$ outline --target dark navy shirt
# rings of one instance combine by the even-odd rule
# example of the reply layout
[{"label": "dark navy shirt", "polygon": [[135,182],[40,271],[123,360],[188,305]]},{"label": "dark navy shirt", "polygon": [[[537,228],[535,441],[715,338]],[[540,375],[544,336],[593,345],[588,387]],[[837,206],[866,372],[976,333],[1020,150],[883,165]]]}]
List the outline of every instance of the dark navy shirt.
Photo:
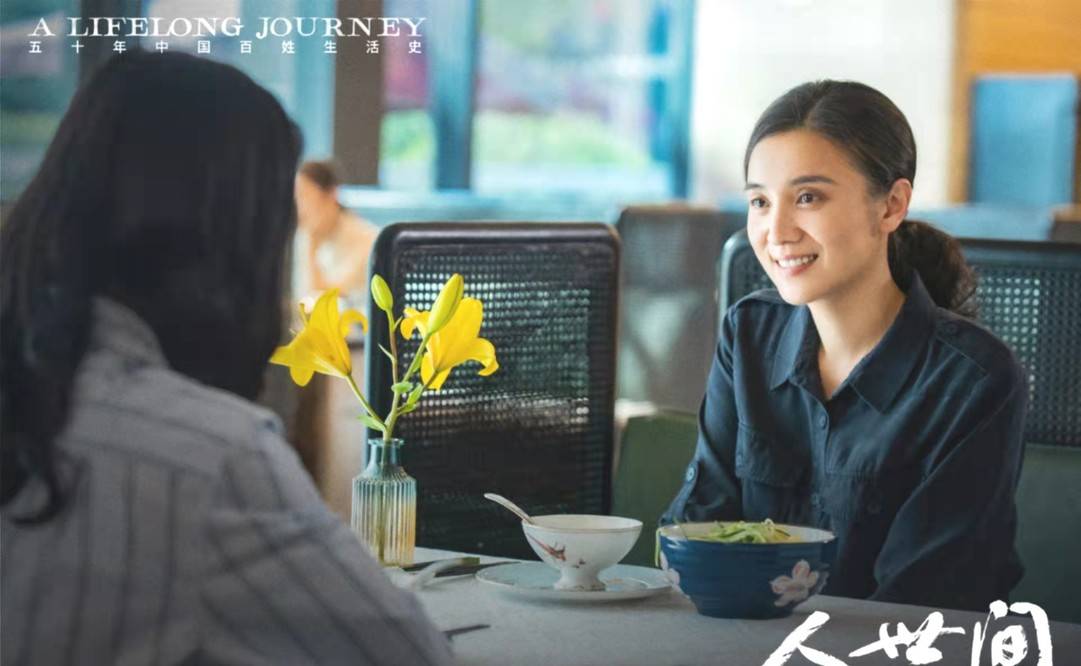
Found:
[{"label": "dark navy shirt", "polygon": [[829,399],[823,396],[818,367],[819,337],[808,308],[789,305],[773,290],[758,291],[735,304],[726,314],[700,414],[698,447],[686,473],[686,481],[661,522],[739,519],[809,525],[831,530],[837,535],[837,556],[824,594],[986,611],[989,601],[1005,598],[1022,574],[1014,548],[1016,521],[1014,498],[1022,457],[1027,390],[1026,375],[1008,347],[980,325],[936,306],[918,276],[914,276],[899,314],[874,349],[862,359]]}]

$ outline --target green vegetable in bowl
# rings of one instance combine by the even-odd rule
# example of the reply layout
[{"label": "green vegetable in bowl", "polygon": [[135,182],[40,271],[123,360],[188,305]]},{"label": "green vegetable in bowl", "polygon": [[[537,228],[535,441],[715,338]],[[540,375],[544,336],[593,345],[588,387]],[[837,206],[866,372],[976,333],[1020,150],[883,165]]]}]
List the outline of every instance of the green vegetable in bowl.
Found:
[{"label": "green vegetable in bowl", "polygon": [[786,531],[776,526],[769,518],[762,522],[716,522],[716,529],[708,534],[691,538],[697,540],[727,543],[781,543],[798,541],[798,539]]},{"label": "green vegetable in bowl", "polygon": [[[748,522],[742,521],[726,522],[716,521],[714,530],[706,534],[692,537],[683,535],[690,540],[725,543],[762,544],[799,542],[801,540],[774,524],[770,519],[760,522]],[[655,552],[655,565],[659,566],[660,544],[660,529],[656,531]],[[680,527],[677,522],[676,527]]]}]

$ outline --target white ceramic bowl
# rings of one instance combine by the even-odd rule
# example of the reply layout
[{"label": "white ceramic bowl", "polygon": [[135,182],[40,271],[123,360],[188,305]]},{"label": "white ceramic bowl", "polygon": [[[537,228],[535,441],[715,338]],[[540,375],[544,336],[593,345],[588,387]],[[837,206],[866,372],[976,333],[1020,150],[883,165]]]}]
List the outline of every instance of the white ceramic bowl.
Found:
[{"label": "white ceramic bowl", "polygon": [[555,589],[574,590],[602,590],[606,588],[597,576],[601,571],[618,563],[633,547],[641,532],[642,523],[634,519],[613,516],[591,515],[559,514],[555,515],[533,516],[535,524],[521,523],[528,542],[541,560],[560,571],[561,577],[555,585]]}]

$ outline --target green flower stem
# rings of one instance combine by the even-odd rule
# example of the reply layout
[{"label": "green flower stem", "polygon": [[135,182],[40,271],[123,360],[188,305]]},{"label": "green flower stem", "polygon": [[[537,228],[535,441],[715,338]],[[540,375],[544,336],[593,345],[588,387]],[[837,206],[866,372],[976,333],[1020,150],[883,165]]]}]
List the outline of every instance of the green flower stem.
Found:
[{"label": "green flower stem", "polygon": [[423,395],[430,387],[432,383],[435,379],[437,375],[433,374],[429,381],[425,383],[417,400],[418,402]]},{"label": "green flower stem", "polygon": [[398,355],[397,350],[395,330],[395,324],[392,311],[386,311],[388,323],[389,340],[390,346],[393,384],[399,383],[398,376],[398,363],[397,359]]},{"label": "green flower stem", "polygon": [[[386,518],[386,510],[387,500],[385,487],[380,487],[378,504],[376,528],[376,539],[375,550],[377,555],[377,559],[380,564],[385,564],[386,536],[385,532],[386,526],[385,522]],[[384,452],[381,462],[381,466],[386,467],[386,457]]]},{"label": "green flower stem", "polygon": [[[399,383],[398,374],[398,356],[394,323],[392,311],[387,313],[389,340],[391,355],[392,383],[396,385]],[[393,427],[396,421],[396,413],[400,397],[400,393],[393,393],[391,410],[384,422],[387,426],[383,433],[384,442],[389,442],[392,436]]]},{"label": "green flower stem", "polygon": [[426,351],[428,342],[432,334],[430,332],[423,336],[421,343],[402,381],[410,379],[415,372],[419,369],[424,352]]},{"label": "green flower stem", "polygon": [[[393,397],[391,410],[387,417],[386,426],[383,439],[387,443],[392,437],[393,429],[398,419],[401,414],[399,404],[402,393],[395,393]],[[430,333],[423,337],[414,358],[401,381],[409,381],[420,365],[421,359],[427,348],[428,341],[430,337]],[[395,358],[397,354],[393,341],[394,339],[392,331],[392,348]]]},{"label": "green flower stem", "polygon": [[385,423],[379,417],[360,391],[351,375],[347,375],[346,379],[350,387],[369,415],[381,424]]},{"label": "green flower stem", "polygon": [[[397,420],[401,415],[400,409],[395,405],[388,420],[387,429],[388,432],[392,431],[393,427]],[[424,385],[419,396],[418,395],[417,402],[422,397],[425,391],[427,391],[431,384],[435,379],[437,375],[433,375]],[[390,437],[386,434],[383,441],[388,441]],[[398,397],[396,394],[395,401],[397,401]]]}]

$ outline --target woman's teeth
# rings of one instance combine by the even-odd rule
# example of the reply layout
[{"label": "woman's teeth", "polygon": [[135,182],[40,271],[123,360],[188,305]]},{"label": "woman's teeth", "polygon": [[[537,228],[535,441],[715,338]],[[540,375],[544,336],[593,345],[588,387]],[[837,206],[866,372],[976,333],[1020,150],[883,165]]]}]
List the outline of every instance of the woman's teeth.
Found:
[{"label": "woman's teeth", "polygon": [[818,255],[810,255],[801,257],[777,260],[777,264],[782,268],[790,268],[810,263],[816,259]]}]

